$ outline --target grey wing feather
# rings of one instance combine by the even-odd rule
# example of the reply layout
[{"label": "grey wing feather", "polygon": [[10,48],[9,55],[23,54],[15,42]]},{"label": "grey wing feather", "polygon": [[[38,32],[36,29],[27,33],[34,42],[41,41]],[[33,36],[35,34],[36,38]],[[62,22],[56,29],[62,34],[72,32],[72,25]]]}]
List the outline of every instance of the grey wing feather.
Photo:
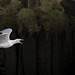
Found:
[{"label": "grey wing feather", "polygon": [[8,29],[5,29],[1,31],[0,32],[3,34],[8,34],[7,37],[9,40],[10,38],[9,37],[12,31],[12,29],[10,28],[6,28]]},{"label": "grey wing feather", "polygon": [[8,41],[7,36],[9,34],[1,34],[0,37],[0,44],[4,43]]}]

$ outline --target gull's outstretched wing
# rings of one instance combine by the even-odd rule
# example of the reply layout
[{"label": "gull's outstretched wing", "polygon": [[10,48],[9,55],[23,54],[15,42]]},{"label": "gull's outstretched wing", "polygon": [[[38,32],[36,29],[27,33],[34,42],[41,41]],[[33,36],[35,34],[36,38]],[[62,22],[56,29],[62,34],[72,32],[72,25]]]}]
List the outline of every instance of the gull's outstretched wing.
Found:
[{"label": "gull's outstretched wing", "polygon": [[7,39],[8,34],[1,34],[0,37],[0,44],[7,42],[8,42],[8,37]]},{"label": "gull's outstretched wing", "polygon": [[12,29],[10,28],[6,28],[8,29],[5,29],[1,31],[0,32],[3,34],[7,34],[7,39],[11,39],[9,37],[12,31]]}]

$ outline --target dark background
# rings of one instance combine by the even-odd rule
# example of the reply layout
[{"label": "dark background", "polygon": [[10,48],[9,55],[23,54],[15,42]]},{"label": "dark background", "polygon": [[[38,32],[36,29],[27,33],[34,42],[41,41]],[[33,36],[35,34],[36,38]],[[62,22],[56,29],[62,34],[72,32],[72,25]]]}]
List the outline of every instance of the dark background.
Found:
[{"label": "dark background", "polygon": [[[40,36],[34,37],[35,36],[26,37],[28,36],[23,36],[24,38],[23,45],[17,44],[11,47],[12,48],[4,49],[0,49],[0,75],[74,75],[75,73],[75,26],[73,24],[73,20],[69,17],[74,16],[75,16],[75,2],[74,2],[71,0],[62,0],[61,3],[61,4],[64,8],[65,12],[68,16],[69,20],[69,24],[66,29],[60,30],[54,29],[56,30],[51,30],[50,34],[47,38],[47,40],[44,36],[38,37]],[[12,34],[11,35],[11,39],[13,39],[17,37],[20,37],[20,35],[17,35],[16,29],[14,29]],[[27,1],[29,0],[22,0],[22,3],[23,7],[27,8],[28,7],[27,5]],[[36,2],[36,0],[35,0],[33,1],[32,2],[32,7]],[[71,3],[70,4],[70,5],[67,4]],[[66,6],[65,4],[66,1]]]}]

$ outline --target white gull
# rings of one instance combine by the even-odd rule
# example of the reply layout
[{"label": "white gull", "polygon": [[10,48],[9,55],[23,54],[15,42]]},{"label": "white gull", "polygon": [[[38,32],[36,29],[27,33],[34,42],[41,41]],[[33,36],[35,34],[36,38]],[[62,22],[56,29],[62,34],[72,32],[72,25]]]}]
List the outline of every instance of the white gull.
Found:
[{"label": "white gull", "polygon": [[17,43],[23,44],[19,41],[21,41],[24,39],[20,39],[10,40],[10,35],[12,31],[12,29],[11,28],[7,28],[7,29],[0,31],[2,34],[0,36],[0,48],[8,48],[12,46]]}]

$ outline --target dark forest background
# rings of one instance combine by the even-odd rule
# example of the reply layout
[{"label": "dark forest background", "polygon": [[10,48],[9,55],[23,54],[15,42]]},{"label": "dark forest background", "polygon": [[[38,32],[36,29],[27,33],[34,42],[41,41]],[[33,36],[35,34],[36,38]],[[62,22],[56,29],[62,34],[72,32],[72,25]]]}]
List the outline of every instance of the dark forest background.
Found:
[{"label": "dark forest background", "polygon": [[0,30],[2,30],[6,28],[12,28],[13,30],[13,31],[10,38],[12,39],[19,38],[24,38],[23,45],[17,44],[7,49],[0,49],[0,75],[74,75],[75,73],[75,0],[0,0]]}]

